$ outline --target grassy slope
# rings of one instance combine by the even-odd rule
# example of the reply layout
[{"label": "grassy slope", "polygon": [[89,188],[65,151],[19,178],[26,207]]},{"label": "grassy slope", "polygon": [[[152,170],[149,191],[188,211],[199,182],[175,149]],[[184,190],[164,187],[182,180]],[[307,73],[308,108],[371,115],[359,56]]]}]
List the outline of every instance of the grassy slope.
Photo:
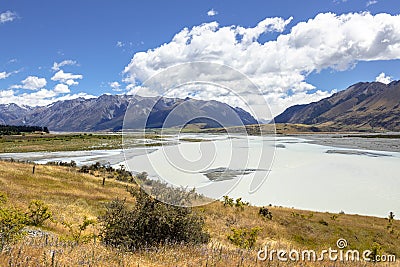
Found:
[{"label": "grassy slope", "polygon": [[[71,168],[52,166],[37,166],[35,174],[32,174],[32,165],[19,163],[0,162],[0,190],[9,196],[9,204],[25,210],[32,199],[40,199],[49,204],[57,222],[47,222],[43,229],[53,233],[57,238],[57,244],[53,242],[46,243],[42,239],[26,242],[21,241],[15,245],[15,249],[7,253],[0,254],[0,266],[8,266],[10,262],[30,261],[30,265],[46,266],[51,264],[49,250],[57,251],[56,263],[60,265],[74,266],[83,263],[93,266],[194,266],[266,266],[267,262],[255,262],[257,249],[248,251],[238,250],[226,239],[231,227],[261,227],[262,231],[259,235],[257,246],[261,246],[267,243],[276,248],[320,249],[335,248],[337,238],[346,238],[349,243],[349,248],[362,250],[371,248],[374,242],[380,243],[385,252],[400,256],[400,221],[393,221],[394,232],[390,233],[387,228],[388,223],[387,219],[353,215],[343,215],[324,213],[305,211],[270,206],[273,216],[273,221],[259,217],[257,207],[247,207],[242,211],[236,208],[224,207],[221,202],[215,202],[206,206],[195,209],[205,214],[206,226],[212,237],[212,241],[208,246],[190,247],[180,245],[164,247],[160,249],[121,254],[115,250],[103,247],[99,242],[73,246],[59,241],[58,237],[68,236],[68,232],[59,221],[80,222],[83,216],[95,218],[102,213],[104,203],[116,197],[125,198],[133,205],[132,199],[126,191],[124,183],[108,179],[105,186],[101,185],[102,178],[87,174],[82,174]],[[97,233],[97,227],[87,230]],[[302,266],[320,266],[310,264]],[[355,264],[345,266],[359,266]]]}]

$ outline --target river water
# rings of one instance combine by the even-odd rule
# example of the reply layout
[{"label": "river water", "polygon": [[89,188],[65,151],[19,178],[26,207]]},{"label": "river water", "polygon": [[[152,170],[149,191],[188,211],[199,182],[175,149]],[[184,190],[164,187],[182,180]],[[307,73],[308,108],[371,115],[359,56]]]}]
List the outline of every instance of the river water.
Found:
[{"label": "river water", "polygon": [[[177,145],[172,145],[147,148],[127,148],[123,150],[106,150],[65,152],[0,154],[0,158],[10,158],[34,161],[38,163],[44,163],[48,161],[76,161],[78,165],[89,164],[98,161],[116,166],[123,164],[133,172],[147,171],[150,177],[160,177],[165,181],[176,186],[195,187],[198,192],[213,198],[219,198],[224,195],[236,198],[240,197],[254,205],[272,205],[319,211],[339,212],[386,217],[390,211],[400,215],[400,152],[392,152],[339,148],[311,144],[305,139],[293,137],[257,137],[194,134],[171,137],[169,141],[177,141]],[[179,141],[183,138],[204,140],[201,142]]]}]

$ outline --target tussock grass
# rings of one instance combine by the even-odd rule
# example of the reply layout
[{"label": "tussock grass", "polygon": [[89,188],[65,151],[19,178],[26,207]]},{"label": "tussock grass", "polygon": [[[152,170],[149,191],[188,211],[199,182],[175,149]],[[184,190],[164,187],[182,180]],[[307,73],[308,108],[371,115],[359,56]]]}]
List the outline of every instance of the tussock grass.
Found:
[{"label": "tussock grass", "polygon": [[[115,198],[126,198],[128,205],[134,205],[134,200],[126,190],[126,185],[133,185],[107,178],[104,188],[102,184],[102,177],[78,172],[76,168],[44,165],[36,166],[35,174],[32,174],[32,164],[0,161],[0,191],[8,195],[8,204],[25,211],[33,199],[43,200],[49,206],[55,221],[47,221],[40,230],[48,236],[33,237],[26,236],[0,253],[0,266],[278,266],[299,266],[300,263],[261,262],[257,260],[257,251],[266,245],[271,249],[313,249],[319,251],[330,247],[335,248],[337,239],[342,238],[347,240],[349,249],[357,249],[361,251],[372,248],[374,244],[380,244],[382,253],[400,256],[400,221],[394,220],[390,223],[388,219],[365,216],[314,212],[273,206],[267,207],[273,214],[272,221],[258,214],[259,207],[247,206],[242,209],[234,207],[224,206],[222,202],[215,202],[205,206],[195,208],[196,212],[200,213],[205,217],[206,227],[211,236],[211,241],[206,245],[193,246],[182,244],[174,244],[164,245],[158,248],[147,248],[128,253],[104,246],[99,238],[92,236],[85,242],[75,242],[68,237],[70,233],[60,222],[65,221],[79,226],[84,217],[95,219],[105,211],[104,204]],[[227,237],[231,232],[231,228],[248,228],[261,227],[255,248],[249,250],[239,249],[230,242]],[[343,263],[335,262],[334,266],[399,266],[399,262],[389,264]],[[86,236],[99,234],[100,225],[96,224],[83,231]],[[301,262],[302,266],[333,266],[333,262]]]}]

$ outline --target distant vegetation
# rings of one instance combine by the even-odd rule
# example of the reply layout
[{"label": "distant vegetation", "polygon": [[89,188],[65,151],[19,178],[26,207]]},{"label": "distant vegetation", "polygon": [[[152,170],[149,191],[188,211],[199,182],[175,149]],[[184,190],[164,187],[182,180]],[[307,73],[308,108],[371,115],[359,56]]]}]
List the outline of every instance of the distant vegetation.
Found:
[{"label": "distant vegetation", "polygon": [[47,127],[33,126],[28,126],[24,125],[20,126],[4,125],[0,125],[0,135],[19,135],[25,133],[29,133],[40,132],[49,133],[49,131]]},{"label": "distant vegetation", "polygon": [[45,151],[75,151],[99,149],[118,149],[122,148],[122,140],[121,135],[113,134],[112,135],[87,133],[79,134],[45,134],[41,135],[35,134],[13,135],[6,135],[0,136],[0,153],[34,152]]}]

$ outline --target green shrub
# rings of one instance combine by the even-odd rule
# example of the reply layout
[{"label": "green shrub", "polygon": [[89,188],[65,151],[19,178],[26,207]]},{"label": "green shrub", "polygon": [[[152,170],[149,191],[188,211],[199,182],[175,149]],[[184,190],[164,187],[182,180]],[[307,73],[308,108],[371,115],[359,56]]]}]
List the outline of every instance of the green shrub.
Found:
[{"label": "green shrub", "polygon": [[227,206],[239,208],[242,210],[243,210],[245,206],[249,206],[249,202],[244,202],[243,203],[242,198],[237,198],[234,202],[234,199],[227,196],[223,196],[224,202],[224,206]]},{"label": "green shrub", "polygon": [[381,245],[375,242],[374,243],[370,250],[372,252],[369,254],[369,258],[372,262],[376,262],[377,261],[377,257],[382,255],[382,249]]},{"label": "green shrub", "polygon": [[232,207],[234,206],[234,202],[233,198],[229,198],[228,196],[223,196],[224,200],[224,206],[228,206]]},{"label": "green shrub", "polygon": [[0,207],[0,252],[3,250],[4,246],[8,244],[16,239],[22,235],[22,230],[25,226],[26,218],[24,214],[18,210],[13,208]]},{"label": "green shrub", "polygon": [[75,223],[64,221],[63,220],[62,225],[68,229],[69,234],[69,238],[75,242],[78,243],[86,242],[92,238],[93,236],[92,234],[86,235],[84,233],[87,228],[92,225],[96,224],[96,221],[92,219],[88,219],[87,216],[84,216],[82,221],[81,223],[73,222]]},{"label": "green shrub", "polygon": [[261,228],[259,227],[254,227],[249,229],[247,228],[242,228],[238,229],[231,227],[232,234],[228,235],[228,240],[229,240],[235,245],[241,248],[245,249],[249,249],[253,248],[257,240],[258,233],[260,232]]},{"label": "green shrub", "polygon": [[128,209],[125,202],[117,199],[108,204],[105,215],[98,219],[103,225],[101,236],[106,245],[122,248],[128,250],[134,250],[137,248],[149,246],[157,246],[166,243],[184,242],[187,243],[204,243],[209,241],[209,234],[203,231],[204,223],[204,219],[198,215],[192,212],[191,208],[170,205],[163,203],[152,197],[141,189],[137,191],[130,190],[131,194],[136,198],[136,206],[132,209]]},{"label": "green shrub", "polygon": [[272,220],[273,217],[271,211],[267,210],[269,209],[265,207],[261,207],[259,210],[259,214],[264,217],[270,220]]},{"label": "green shrub", "polygon": [[235,207],[240,208],[242,210],[243,210],[245,206],[249,206],[249,202],[244,202],[243,203],[242,198],[237,198],[235,202]]},{"label": "green shrub", "polygon": [[38,200],[35,200],[31,201],[26,214],[27,220],[27,224],[35,226],[42,226],[45,221],[52,218],[52,214],[49,210],[49,207],[42,201]]},{"label": "green shrub", "polygon": [[393,212],[390,212],[388,216],[389,223],[390,222],[392,222],[393,221],[395,216]]}]

